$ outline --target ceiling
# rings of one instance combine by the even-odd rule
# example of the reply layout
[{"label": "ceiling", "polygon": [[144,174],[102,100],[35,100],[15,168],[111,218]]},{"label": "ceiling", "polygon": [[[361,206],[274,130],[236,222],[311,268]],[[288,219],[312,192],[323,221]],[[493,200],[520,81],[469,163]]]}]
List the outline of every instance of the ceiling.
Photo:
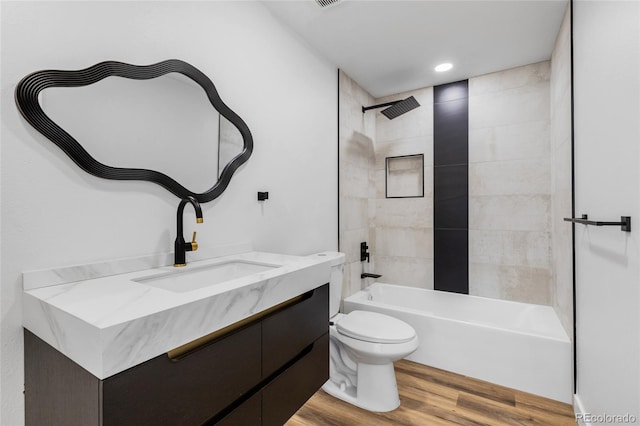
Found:
[{"label": "ceiling", "polygon": [[[376,98],[411,90],[465,79],[484,74],[550,59],[552,51],[568,1],[564,0],[539,0],[535,1],[515,0],[490,1],[478,0],[413,1],[383,0],[374,1],[344,0],[325,8],[318,6],[314,0],[265,1],[265,5],[277,19],[297,33],[306,43],[345,72]],[[437,73],[432,69],[442,62],[452,62],[455,68],[445,73]]]}]

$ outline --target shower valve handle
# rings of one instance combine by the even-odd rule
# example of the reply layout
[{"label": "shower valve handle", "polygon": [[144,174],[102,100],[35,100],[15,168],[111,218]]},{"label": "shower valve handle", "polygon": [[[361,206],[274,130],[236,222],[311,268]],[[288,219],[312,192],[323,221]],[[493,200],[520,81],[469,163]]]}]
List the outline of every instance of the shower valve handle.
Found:
[{"label": "shower valve handle", "polygon": [[367,252],[368,248],[369,248],[366,242],[361,242],[360,247],[360,260],[361,262],[366,260],[368,264],[369,262],[370,264],[370,253]]}]

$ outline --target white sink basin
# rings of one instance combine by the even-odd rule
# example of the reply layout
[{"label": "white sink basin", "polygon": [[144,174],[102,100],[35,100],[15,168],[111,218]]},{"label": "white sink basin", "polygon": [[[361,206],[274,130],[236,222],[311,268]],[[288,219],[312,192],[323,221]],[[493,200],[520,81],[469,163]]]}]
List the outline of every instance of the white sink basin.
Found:
[{"label": "white sink basin", "polygon": [[229,281],[235,279],[270,270],[282,266],[277,265],[238,260],[231,260],[231,261],[200,267],[177,270],[139,278],[133,280],[136,282],[170,291],[179,293],[191,291]]}]

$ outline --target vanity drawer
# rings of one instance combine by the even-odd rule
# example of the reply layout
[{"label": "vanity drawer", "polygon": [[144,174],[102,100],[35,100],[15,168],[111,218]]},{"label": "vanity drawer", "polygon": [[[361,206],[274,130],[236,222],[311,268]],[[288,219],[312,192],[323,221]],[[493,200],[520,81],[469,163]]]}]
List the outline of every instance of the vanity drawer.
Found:
[{"label": "vanity drawer", "polygon": [[300,301],[264,319],[262,325],[263,354],[262,359],[262,377],[266,378],[288,362],[322,335],[328,332],[329,304],[329,286],[326,284],[304,294]]},{"label": "vanity drawer", "polygon": [[260,381],[261,373],[260,359],[261,353],[261,328],[259,323],[250,325],[181,357],[177,360],[172,360],[165,354],[104,380],[103,385],[103,404],[104,426],[139,425],[197,425],[203,423],[232,403]]},{"label": "vanity drawer", "polygon": [[219,421],[212,423],[206,423],[206,426],[213,424],[217,426],[256,426],[261,425],[262,421],[261,420],[261,393],[258,392]]},{"label": "vanity drawer", "polygon": [[262,390],[262,426],[281,426],[329,379],[329,340],[328,333],[326,333],[314,342],[310,350],[297,362],[283,372]]}]

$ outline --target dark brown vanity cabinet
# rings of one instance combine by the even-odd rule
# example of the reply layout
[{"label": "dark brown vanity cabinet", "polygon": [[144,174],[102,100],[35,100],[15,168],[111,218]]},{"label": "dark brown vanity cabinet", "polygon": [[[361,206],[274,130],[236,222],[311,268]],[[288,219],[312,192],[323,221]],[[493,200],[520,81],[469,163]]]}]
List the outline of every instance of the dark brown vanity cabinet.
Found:
[{"label": "dark brown vanity cabinet", "polygon": [[27,425],[101,426],[186,425],[218,424],[223,425],[282,425],[328,378],[328,285],[324,285],[277,307],[259,314],[179,357],[171,359],[167,354],[162,355],[103,380],[98,379],[30,332],[25,329],[25,392]]}]

